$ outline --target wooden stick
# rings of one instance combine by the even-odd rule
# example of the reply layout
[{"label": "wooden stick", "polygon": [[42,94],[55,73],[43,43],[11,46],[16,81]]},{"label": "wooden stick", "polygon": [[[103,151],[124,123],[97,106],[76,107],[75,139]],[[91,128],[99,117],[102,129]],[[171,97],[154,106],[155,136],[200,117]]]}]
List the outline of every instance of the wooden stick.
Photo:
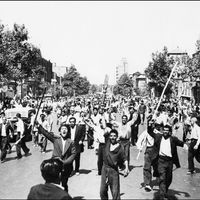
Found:
[{"label": "wooden stick", "polygon": [[[161,103],[163,96],[168,85],[171,78],[176,67],[178,63],[179,62],[176,62],[173,68],[172,69],[172,70],[168,79],[163,90],[160,98],[155,111],[153,115],[153,118],[151,119],[155,119],[156,114],[159,107]],[[138,160],[140,155],[140,151],[141,153],[140,149],[139,151],[136,159]]]},{"label": "wooden stick", "polygon": [[44,88],[42,97],[38,108],[36,114],[34,121],[32,130],[34,130],[35,124],[37,119],[37,115],[38,116],[41,105],[46,91],[46,88]]},{"label": "wooden stick", "polygon": [[161,103],[163,97],[166,89],[172,76],[175,69],[178,63],[177,61],[176,63],[172,69],[172,70],[168,79],[163,90],[160,98],[155,111],[153,116],[153,120],[154,119],[158,109]]}]

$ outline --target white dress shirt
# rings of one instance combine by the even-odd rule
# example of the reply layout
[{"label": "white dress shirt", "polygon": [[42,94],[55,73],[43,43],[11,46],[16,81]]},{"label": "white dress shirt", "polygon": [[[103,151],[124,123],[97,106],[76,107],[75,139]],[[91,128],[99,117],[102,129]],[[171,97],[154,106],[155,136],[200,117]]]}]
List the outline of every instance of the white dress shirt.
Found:
[{"label": "white dress shirt", "polygon": [[61,136],[62,146],[62,153],[64,153],[65,146],[66,140],[64,140]]},{"label": "white dress shirt", "polygon": [[24,121],[23,123],[22,119],[18,118],[18,121],[16,123],[17,128],[17,132],[20,132],[22,135],[24,132]]},{"label": "white dress shirt", "polygon": [[6,124],[1,123],[3,124],[2,125],[1,136],[4,136],[5,138],[6,134]]},{"label": "white dress shirt", "polygon": [[74,142],[75,136],[76,126],[73,128],[71,128],[71,140],[73,140]]},{"label": "white dress shirt", "polygon": [[159,155],[164,156],[172,157],[171,151],[171,147],[170,138],[164,139],[166,138],[162,137],[160,145],[160,148]]}]

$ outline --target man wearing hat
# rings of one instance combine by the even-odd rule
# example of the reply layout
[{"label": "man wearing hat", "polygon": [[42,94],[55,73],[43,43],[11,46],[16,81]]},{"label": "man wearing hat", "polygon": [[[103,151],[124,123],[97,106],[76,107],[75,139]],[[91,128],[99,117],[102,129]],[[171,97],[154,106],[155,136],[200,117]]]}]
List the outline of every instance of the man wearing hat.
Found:
[{"label": "man wearing hat", "polygon": [[61,174],[61,181],[62,185],[68,193],[68,184],[67,186],[68,179],[70,175],[73,170],[73,165],[72,165],[76,155],[76,151],[74,143],[70,138],[70,129],[69,125],[63,124],[62,123],[59,129],[60,135],[61,136],[57,136],[52,133],[49,132],[42,127],[42,125],[37,122],[38,130],[39,132],[45,136],[49,140],[53,143],[53,152],[52,156],[53,158],[55,157],[59,158],[62,162],[63,164],[63,168]]}]

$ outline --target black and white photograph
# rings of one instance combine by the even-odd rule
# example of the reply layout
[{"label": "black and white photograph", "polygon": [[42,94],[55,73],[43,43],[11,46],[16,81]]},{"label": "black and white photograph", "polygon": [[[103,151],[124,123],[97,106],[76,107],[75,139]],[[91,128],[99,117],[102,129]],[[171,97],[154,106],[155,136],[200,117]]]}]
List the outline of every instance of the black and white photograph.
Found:
[{"label": "black and white photograph", "polygon": [[127,200],[132,199],[165,200],[200,199],[200,11],[200,1],[0,1],[0,160],[0,199],[55,200],[79,200],[100,199]]}]

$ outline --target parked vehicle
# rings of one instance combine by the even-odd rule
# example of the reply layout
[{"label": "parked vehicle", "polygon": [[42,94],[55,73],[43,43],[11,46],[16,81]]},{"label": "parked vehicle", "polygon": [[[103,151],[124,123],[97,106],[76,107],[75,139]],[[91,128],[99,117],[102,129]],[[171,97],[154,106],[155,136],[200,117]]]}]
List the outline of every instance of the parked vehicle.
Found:
[{"label": "parked vehicle", "polygon": [[18,113],[20,113],[25,126],[25,137],[26,141],[30,141],[32,140],[31,129],[30,127],[29,129],[30,121],[30,117],[31,111],[32,113],[34,109],[30,107],[23,107],[19,106],[19,107],[8,109],[5,111],[5,115],[6,117],[9,121],[14,130],[14,137],[12,138],[10,138],[10,142],[15,142],[16,140],[16,134],[17,136],[16,128],[16,124],[17,120],[16,115]]}]

